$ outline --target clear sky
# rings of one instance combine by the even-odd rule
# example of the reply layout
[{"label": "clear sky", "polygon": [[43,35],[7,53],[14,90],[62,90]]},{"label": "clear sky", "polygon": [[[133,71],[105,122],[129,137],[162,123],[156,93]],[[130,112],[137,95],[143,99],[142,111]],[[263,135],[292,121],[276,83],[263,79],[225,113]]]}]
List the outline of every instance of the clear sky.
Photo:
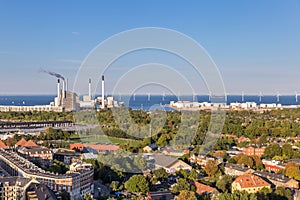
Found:
[{"label": "clear sky", "polygon": [[96,45],[112,35],[129,29],[143,27],[162,27],[177,30],[193,38],[206,49],[217,65],[223,77],[226,89],[230,93],[257,93],[261,91],[265,93],[293,93],[300,90],[300,0],[236,0],[176,1],[172,0],[126,1],[72,1],[39,1],[35,0],[25,1],[19,1],[1,0],[0,5],[0,65],[1,69],[0,78],[0,95],[11,94],[52,94],[56,92],[55,78],[38,72],[40,68],[60,73],[69,78],[71,83],[73,82],[81,62]]}]

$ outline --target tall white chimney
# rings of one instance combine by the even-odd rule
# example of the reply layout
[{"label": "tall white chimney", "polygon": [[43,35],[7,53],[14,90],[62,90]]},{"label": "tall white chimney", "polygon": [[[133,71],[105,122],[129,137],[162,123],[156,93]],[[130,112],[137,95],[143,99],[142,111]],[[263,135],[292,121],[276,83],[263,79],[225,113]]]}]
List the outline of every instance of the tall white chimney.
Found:
[{"label": "tall white chimney", "polygon": [[92,100],[91,89],[91,79],[89,79],[89,88],[88,88],[89,90],[88,93],[89,91],[88,95]]},{"label": "tall white chimney", "polygon": [[59,100],[60,96],[60,79],[58,79],[57,84],[57,97]]},{"label": "tall white chimney", "polygon": [[102,75],[102,109],[106,108],[105,107],[104,98],[105,91],[103,90],[105,90],[104,79],[104,75]]},{"label": "tall white chimney", "polygon": [[68,77],[66,80],[66,93],[68,90]]},{"label": "tall white chimney", "polygon": [[65,92],[65,80],[61,80],[63,81],[62,92],[62,98],[65,98],[66,97]]}]

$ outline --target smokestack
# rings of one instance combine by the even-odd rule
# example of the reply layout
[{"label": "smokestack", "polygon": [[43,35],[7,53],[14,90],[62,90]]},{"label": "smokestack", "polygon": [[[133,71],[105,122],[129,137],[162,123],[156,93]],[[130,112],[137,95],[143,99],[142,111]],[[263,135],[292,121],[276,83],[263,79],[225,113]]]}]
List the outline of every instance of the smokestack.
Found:
[{"label": "smokestack", "polygon": [[105,90],[104,83],[104,77],[102,74],[102,109],[106,108],[105,107],[104,100],[104,95],[105,93],[104,88]]},{"label": "smokestack", "polygon": [[66,93],[68,90],[68,77],[66,80]]},{"label": "smokestack", "polygon": [[65,98],[66,97],[65,92],[65,80],[63,80],[62,93],[62,98]]},{"label": "smokestack", "polygon": [[89,79],[89,92],[88,90],[89,93],[88,94],[90,98],[92,98],[91,93],[91,79]]},{"label": "smokestack", "polygon": [[58,79],[57,84],[57,97],[59,100],[60,96],[60,79]]}]

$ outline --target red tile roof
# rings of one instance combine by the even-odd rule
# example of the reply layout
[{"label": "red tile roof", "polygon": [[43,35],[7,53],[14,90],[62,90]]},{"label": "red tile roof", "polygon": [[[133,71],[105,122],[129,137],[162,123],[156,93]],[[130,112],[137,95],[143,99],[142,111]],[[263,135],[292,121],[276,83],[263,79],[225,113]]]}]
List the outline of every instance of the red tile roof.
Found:
[{"label": "red tile roof", "polygon": [[74,144],[70,144],[70,150],[83,150],[84,149],[84,145],[80,143],[76,143]]},{"label": "red tile roof", "polygon": [[0,148],[7,148],[7,147],[0,139]]},{"label": "red tile roof", "polygon": [[29,140],[29,141],[22,145],[23,146],[25,147],[38,146],[36,143],[31,140]]},{"label": "red tile roof", "polygon": [[255,175],[249,174],[245,174],[243,175],[238,177],[235,181],[236,182],[242,187],[240,188],[244,188],[261,187],[266,187],[270,186],[270,184],[261,178]]},{"label": "red tile roof", "polygon": [[119,147],[118,145],[110,144],[92,144],[88,143],[84,144],[80,143],[76,143],[74,144],[70,144],[70,149],[73,150],[82,150],[87,147],[91,148],[97,151],[116,151],[120,148]]},{"label": "red tile roof", "polygon": [[87,147],[88,147],[98,151],[116,151],[120,148],[119,147],[118,145],[111,144],[105,145],[107,144],[84,144],[86,148]]},{"label": "red tile roof", "polygon": [[17,142],[16,145],[17,146],[22,146],[28,142],[23,138]]},{"label": "red tile roof", "polygon": [[206,193],[211,193],[215,191],[216,191],[216,189],[207,185],[197,182],[194,182],[194,184],[196,188],[196,193],[198,193],[200,195]]}]

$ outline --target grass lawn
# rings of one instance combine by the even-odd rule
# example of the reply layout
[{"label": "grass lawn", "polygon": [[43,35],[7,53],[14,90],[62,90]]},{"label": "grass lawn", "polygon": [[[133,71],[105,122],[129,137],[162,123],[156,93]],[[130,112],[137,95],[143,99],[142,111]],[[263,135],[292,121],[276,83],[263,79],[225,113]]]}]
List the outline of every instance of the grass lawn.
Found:
[{"label": "grass lawn", "polygon": [[112,137],[109,137],[105,135],[98,135],[84,136],[74,135],[70,137],[71,143],[81,142],[92,143],[105,143],[122,144],[131,144],[131,146],[137,146],[142,143],[142,141],[129,139]]}]

